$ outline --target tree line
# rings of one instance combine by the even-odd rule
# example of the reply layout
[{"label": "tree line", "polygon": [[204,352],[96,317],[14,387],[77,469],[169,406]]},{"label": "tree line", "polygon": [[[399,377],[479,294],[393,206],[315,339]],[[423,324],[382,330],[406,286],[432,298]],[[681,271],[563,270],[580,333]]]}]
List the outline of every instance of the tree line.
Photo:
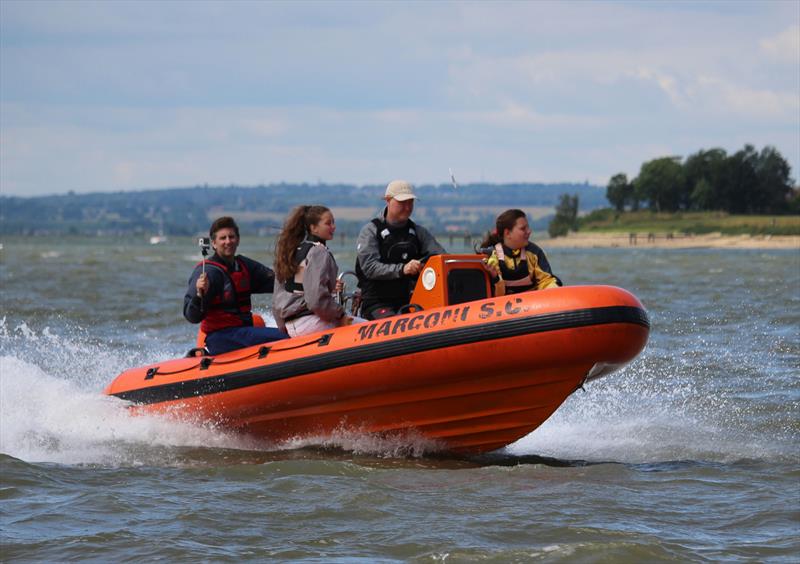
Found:
[{"label": "tree line", "polygon": [[[333,208],[363,208],[364,217],[336,217],[339,233],[355,234],[371,216],[382,208],[385,185],[315,184],[279,184],[253,186],[201,186],[129,192],[75,193],[34,197],[0,196],[0,235],[50,235],[65,234],[98,235],[149,234],[161,231],[169,235],[192,235],[206,231],[211,220],[223,213],[233,215],[244,230],[273,233],[280,229],[284,217],[296,204],[321,203]],[[416,186],[422,200],[417,212],[424,221],[442,230],[454,225],[464,232],[482,232],[496,220],[493,208],[502,206],[527,208],[555,206],[564,192],[580,194],[582,209],[586,211],[605,205],[605,188],[586,183],[513,183],[499,184],[479,183],[460,185],[456,188],[450,184]],[[538,227],[545,227],[546,217]]]},{"label": "tree line", "polygon": [[777,214],[800,213],[800,198],[794,185],[789,164],[774,147],[766,146],[760,152],[748,144],[730,156],[722,148],[702,149],[683,160],[678,156],[662,157],[642,163],[638,176],[630,181],[624,173],[614,175],[607,186],[606,195],[609,202],[617,211],[647,209],[658,212],[699,211],[722,211],[734,214]]}]

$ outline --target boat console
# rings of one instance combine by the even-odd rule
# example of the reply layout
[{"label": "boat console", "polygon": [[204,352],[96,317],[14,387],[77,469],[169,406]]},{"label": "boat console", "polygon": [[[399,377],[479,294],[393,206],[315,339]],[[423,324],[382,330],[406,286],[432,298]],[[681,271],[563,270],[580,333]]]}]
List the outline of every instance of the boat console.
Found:
[{"label": "boat console", "polygon": [[436,255],[428,258],[418,279],[410,302],[422,309],[429,309],[437,307],[454,305],[488,298],[492,297],[492,287],[489,274],[484,265],[483,256],[467,254],[457,255]]}]

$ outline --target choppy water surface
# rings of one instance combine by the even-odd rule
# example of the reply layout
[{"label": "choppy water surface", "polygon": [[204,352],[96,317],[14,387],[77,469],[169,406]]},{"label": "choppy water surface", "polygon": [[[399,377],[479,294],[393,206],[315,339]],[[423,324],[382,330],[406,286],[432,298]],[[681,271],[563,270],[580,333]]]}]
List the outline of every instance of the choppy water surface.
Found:
[{"label": "choppy water surface", "polygon": [[[558,274],[569,284],[611,283],[634,292],[648,308],[652,323],[651,341],[642,355],[626,369],[577,391],[542,428],[504,450],[465,461],[425,452],[424,445],[382,442],[366,436],[337,436],[320,445],[308,440],[267,450],[210,429],[127,415],[121,401],[101,396],[101,389],[124,368],[182,355],[193,343],[194,330],[180,315],[184,285],[198,254],[190,239],[153,247],[134,241],[12,239],[0,251],[0,538],[3,561],[138,561],[144,559],[220,561],[265,560],[364,561],[796,561],[800,539],[800,250],[782,251],[598,249],[586,250],[555,249],[548,254]],[[271,263],[264,239],[245,241],[242,253]],[[339,241],[333,247],[342,268],[352,265],[350,246]],[[268,297],[256,298],[257,310],[268,310]]]}]

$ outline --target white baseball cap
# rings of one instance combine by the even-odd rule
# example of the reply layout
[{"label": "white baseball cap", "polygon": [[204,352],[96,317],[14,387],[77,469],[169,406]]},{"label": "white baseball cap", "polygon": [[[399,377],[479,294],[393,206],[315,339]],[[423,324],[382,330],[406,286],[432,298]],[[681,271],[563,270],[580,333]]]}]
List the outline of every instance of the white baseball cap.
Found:
[{"label": "white baseball cap", "polygon": [[404,180],[394,180],[387,185],[385,196],[386,199],[393,198],[399,201],[405,201],[411,199],[416,199],[413,186],[408,182]]}]

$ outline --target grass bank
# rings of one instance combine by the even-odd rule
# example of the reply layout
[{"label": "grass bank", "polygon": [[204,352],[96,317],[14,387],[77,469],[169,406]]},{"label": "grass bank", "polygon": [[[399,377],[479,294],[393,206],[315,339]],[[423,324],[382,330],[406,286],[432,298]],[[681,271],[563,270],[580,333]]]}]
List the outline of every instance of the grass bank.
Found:
[{"label": "grass bank", "polygon": [[800,235],[800,215],[769,216],[753,215],[733,215],[722,212],[704,212],[658,213],[648,211],[626,212],[618,212],[612,209],[603,209],[594,211],[579,219],[579,233],[660,233],[697,234],[720,233],[724,235]]}]

